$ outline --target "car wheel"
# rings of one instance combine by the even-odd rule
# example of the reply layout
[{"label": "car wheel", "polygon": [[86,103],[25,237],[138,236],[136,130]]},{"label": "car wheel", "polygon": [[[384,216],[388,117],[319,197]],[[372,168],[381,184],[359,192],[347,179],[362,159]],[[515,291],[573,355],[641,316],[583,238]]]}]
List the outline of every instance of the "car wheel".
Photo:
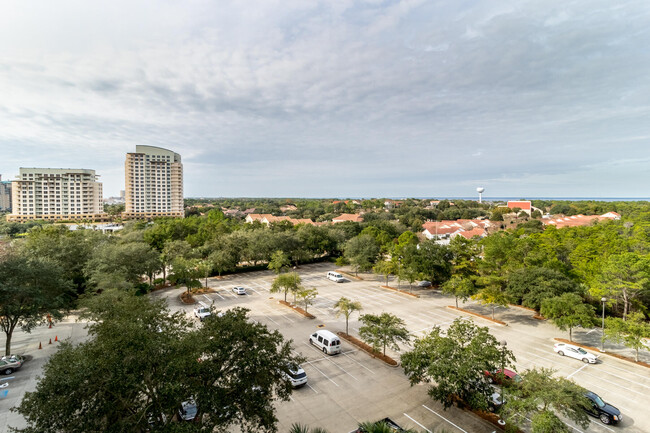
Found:
[{"label": "car wheel", "polygon": [[589,362],[589,359],[587,358],[583,358],[582,361],[586,364],[590,363]]},{"label": "car wheel", "polygon": [[611,422],[611,420],[609,416],[605,414],[601,414],[599,417],[600,421],[604,424],[610,424]]},{"label": "car wheel", "polygon": [[4,373],[4,374],[8,375],[12,373],[13,371],[13,369],[11,368],[9,368],[5,370]]},{"label": "car wheel", "polygon": [[324,348],[322,349],[325,354],[327,354],[327,350],[328,349]]},{"label": "car wheel", "polygon": [[564,352],[562,351],[558,351],[557,353],[559,354],[557,355],[564,356]]},{"label": "car wheel", "polygon": [[311,338],[309,338],[309,344],[312,345],[313,345],[313,342]]}]

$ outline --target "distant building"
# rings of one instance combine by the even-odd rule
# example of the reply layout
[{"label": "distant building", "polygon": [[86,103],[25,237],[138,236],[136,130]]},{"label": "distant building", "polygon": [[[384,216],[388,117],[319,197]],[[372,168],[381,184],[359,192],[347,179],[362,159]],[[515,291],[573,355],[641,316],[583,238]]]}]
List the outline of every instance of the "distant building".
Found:
[{"label": "distant building", "polygon": [[11,185],[11,181],[3,181],[0,174],[0,212],[4,212],[11,211],[12,206],[11,193],[12,188]]},{"label": "distant building", "polygon": [[530,216],[532,212],[532,208],[531,201],[508,201],[507,203],[507,207],[511,209],[511,210],[517,208],[518,208],[525,212]]},{"label": "distant building", "polygon": [[183,182],[183,168],[180,155],[169,150],[153,146],[137,145],[135,153],[127,153],[125,164],[125,210],[122,215],[124,219],[148,219],[161,216],[178,217],[184,217]]},{"label": "distant building", "polygon": [[583,214],[568,216],[558,217],[550,219],[546,219],[542,220],[544,225],[549,226],[554,226],[557,228],[573,227],[580,226],[585,226],[604,221],[619,220],[621,217],[617,212],[608,212],[602,215],[581,215]]},{"label": "distant building", "polygon": [[481,220],[477,219],[461,219],[457,220],[453,220],[433,221],[427,222],[422,225],[423,229],[422,235],[428,239],[434,239],[437,243],[444,244],[448,244],[453,237],[460,235],[469,239],[475,236],[483,237],[487,235],[487,231],[492,225],[490,221],[486,219]]},{"label": "distant building", "polygon": [[310,219],[297,219],[291,218],[287,216],[274,216],[270,214],[257,214],[251,213],[246,216],[245,221],[247,223],[252,223],[257,221],[268,226],[269,224],[278,222],[287,221],[293,225],[302,224],[317,225]]},{"label": "distant building", "polygon": [[65,220],[84,220],[103,221],[108,219],[108,215],[103,212],[102,195],[102,183],[97,182],[97,176],[94,170],[82,169],[25,168],[20,168],[20,173],[17,179],[12,181],[12,213],[7,216],[7,220],[19,222],[38,219],[58,221]]},{"label": "distant building", "polygon": [[363,216],[359,214],[346,214],[344,213],[337,217],[332,219],[332,223],[338,223],[347,221],[358,222],[363,222]]}]

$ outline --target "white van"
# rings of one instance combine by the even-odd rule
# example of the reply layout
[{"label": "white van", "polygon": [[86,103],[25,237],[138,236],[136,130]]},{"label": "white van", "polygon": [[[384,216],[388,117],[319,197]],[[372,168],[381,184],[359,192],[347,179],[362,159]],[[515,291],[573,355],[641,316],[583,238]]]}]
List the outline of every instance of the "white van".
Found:
[{"label": "white van", "polygon": [[319,330],[310,336],[309,340],[310,344],[314,345],[323,351],[324,353],[332,355],[341,352],[341,344],[340,340],[337,335],[329,331],[325,330]]},{"label": "white van", "polygon": [[345,280],[341,274],[333,271],[329,271],[327,274],[327,277],[328,279],[338,283],[344,282]]}]

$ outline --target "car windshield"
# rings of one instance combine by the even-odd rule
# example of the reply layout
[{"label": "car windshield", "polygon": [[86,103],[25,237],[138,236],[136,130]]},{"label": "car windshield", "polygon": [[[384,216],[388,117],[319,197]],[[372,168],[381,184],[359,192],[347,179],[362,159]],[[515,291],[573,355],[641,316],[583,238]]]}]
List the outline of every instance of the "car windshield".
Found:
[{"label": "car windshield", "polygon": [[583,355],[587,354],[589,353],[584,350],[585,349],[580,348],[577,348],[577,350],[579,353]]},{"label": "car windshield", "polygon": [[605,402],[597,395],[594,394],[593,396],[593,400],[598,406],[598,407],[602,408],[605,406]]}]

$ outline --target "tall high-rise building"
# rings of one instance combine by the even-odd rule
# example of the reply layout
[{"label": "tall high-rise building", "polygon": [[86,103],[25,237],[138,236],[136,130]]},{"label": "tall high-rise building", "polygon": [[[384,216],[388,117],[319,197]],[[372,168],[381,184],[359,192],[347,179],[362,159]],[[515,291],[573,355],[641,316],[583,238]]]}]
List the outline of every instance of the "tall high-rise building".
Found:
[{"label": "tall high-rise building", "polygon": [[37,219],[52,220],[88,220],[101,221],[107,219],[107,214],[103,213],[102,194],[102,183],[98,182],[95,170],[81,169],[20,168],[20,173],[16,179],[12,181],[12,213],[7,216],[7,221],[25,221]]},{"label": "tall high-rise building", "polygon": [[11,211],[11,181],[3,181],[0,174],[0,212]]},{"label": "tall high-rise building", "polygon": [[159,216],[184,217],[183,186],[183,170],[180,155],[169,150],[157,147],[137,144],[135,153],[127,153],[125,164],[125,211],[122,216],[126,219],[133,218],[151,218]]}]

